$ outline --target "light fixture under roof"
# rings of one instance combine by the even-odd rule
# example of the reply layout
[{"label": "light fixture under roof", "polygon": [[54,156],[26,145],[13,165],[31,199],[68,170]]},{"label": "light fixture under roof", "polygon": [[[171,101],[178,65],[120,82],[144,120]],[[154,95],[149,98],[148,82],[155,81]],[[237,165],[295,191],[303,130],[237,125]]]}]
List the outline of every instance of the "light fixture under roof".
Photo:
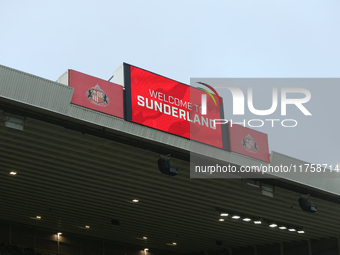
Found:
[{"label": "light fixture under roof", "polygon": [[134,203],[138,203],[140,201],[137,199],[133,199],[132,202]]},{"label": "light fixture under roof", "polygon": [[8,174],[12,175],[16,175],[18,173],[14,171],[12,171]]},{"label": "light fixture under roof", "polygon": [[144,241],[147,241],[148,239],[148,237],[147,236],[144,236],[140,237],[136,237],[136,239]]},{"label": "light fixture under roof", "polygon": [[7,113],[3,113],[3,118],[5,122],[5,127],[6,127],[22,131],[24,130],[24,127],[26,123],[26,118],[22,116],[19,116]]},{"label": "light fixture under roof", "polygon": [[[273,219],[269,219],[263,218],[257,215],[253,215],[235,211],[229,211],[229,210],[225,208],[215,207],[215,210],[217,210],[221,217],[217,221],[223,222],[227,218],[223,218],[230,215],[232,219],[242,219],[242,221],[249,222],[254,222],[254,224],[259,225],[264,224],[265,226],[269,226],[270,228],[274,228],[278,227],[281,230],[288,230],[291,232],[297,232],[301,234],[305,233],[302,226],[296,227],[298,226],[292,227],[295,225],[290,225],[289,223],[285,223],[280,221],[277,221]],[[168,244],[166,245],[172,245],[170,244],[166,243]]]},{"label": "light fixture under roof", "polygon": [[57,234],[58,236],[62,235],[62,232],[58,232]]},{"label": "light fixture under roof", "polygon": [[31,219],[36,220],[41,220],[42,217],[40,216],[33,216],[35,217],[30,217]]},{"label": "light fixture under roof", "polygon": [[177,246],[177,243],[175,242],[171,242],[173,243],[166,243],[166,245],[171,246]]},{"label": "light fixture under roof", "polygon": [[91,227],[88,225],[86,225],[85,228],[88,229]]},{"label": "light fixture under roof", "polygon": [[144,251],[145,252],[149,250],[148,248],[145,248]]}]

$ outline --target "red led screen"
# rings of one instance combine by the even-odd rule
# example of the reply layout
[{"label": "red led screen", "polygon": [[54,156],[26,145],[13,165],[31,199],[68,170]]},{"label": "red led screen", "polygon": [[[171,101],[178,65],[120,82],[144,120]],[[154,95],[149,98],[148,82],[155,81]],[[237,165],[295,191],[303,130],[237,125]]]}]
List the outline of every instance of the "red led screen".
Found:
[{"label": "red led screen", "polygon": [[207,100],[207,115],[202,115],[199,107],[201,106],[201,95],[207,93],[200,90],[142,69],[133,66],[127,65],[123,71],[131,74],[125,77],[126,94],[130,92],[131,98],[127,97],[127,107],[131,106],[127,115],[128,120],[147,126],[197,141],[217,147],[223,148],[222,134],[221,125],[214,125],[214,119],[222,119],[220,108],[217,97],[215,95],[216,104],[208,95]]}]

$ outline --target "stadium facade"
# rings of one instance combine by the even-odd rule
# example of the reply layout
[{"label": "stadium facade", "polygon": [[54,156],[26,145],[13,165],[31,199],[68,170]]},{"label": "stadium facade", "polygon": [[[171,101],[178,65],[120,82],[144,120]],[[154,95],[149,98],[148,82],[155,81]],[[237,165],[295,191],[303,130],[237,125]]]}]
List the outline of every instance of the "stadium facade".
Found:
[{"label": "stadium facade", "polygon": [[[339,230],[340,196],[337,173],[332,173],[316,178],[308,178],[304,175],[282,175],[279,171],[269,174],[239,175],[234,173],[231,178],[211,178],[207,175],[193,176],[194,162],[198,159],[215,164],[234,166],[238,169],[242,166],[261,166],[267,164],[274,166],[304,165],[309,163],[275,152],[269,153],[267,136],[256,131],[246,130],[250,135],[240,135],[241,142],[234,138],[244,131],[210,124],[212,119],[223,119],[223,108],[219,105],[217,95],[207,103],[208,113],[203,117],[196,108],[205,92],[125,63],[116,70],[114,84],[70,69],[55,82],[0,65],[0,169],[1,177],[0,242],[25,247],[32,247],[37,251],[53,254],[252,254],[316,254],[325,255],[340,254]],[[179,169],[176,176],[161,174],[158,163],[160,158]],[[261,147],[261,155],[253,153]]]}]

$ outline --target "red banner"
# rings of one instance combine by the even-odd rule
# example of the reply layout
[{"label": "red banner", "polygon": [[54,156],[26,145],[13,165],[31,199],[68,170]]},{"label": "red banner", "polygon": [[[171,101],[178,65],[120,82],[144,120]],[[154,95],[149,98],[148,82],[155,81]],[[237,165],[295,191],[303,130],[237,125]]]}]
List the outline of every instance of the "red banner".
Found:
[{"label": "red banner", "polygon": [[229,131],[230,151],[232,151],[241,154],[267,162],[270,162],[268,140],[267,134],[248,128],[235,124],[231,125],[229,121],[228,126]]},{"label": "red banner", "polygon": [[130,65],[130,85],[125,82],[125,86],[131,86],[131,121],[177,135],[221,148],[223,148],[221,125],[214,125],[214,119],[221,119],[220,104],[215,95],[215,102],[208,95],[207,100],[207,115],[202,115],[200,110],[201,104],[201,95],[207,93],[200,90],[142,69]]},{"label": "red banner", "polygon": [[110,82],[85,74],[72,70],[68,70],[68,82],[69,86],[73,87],[74,91],[71,103],[111,115],[122,118],[124,118],[123,101],[123,87],[117,84]]}]

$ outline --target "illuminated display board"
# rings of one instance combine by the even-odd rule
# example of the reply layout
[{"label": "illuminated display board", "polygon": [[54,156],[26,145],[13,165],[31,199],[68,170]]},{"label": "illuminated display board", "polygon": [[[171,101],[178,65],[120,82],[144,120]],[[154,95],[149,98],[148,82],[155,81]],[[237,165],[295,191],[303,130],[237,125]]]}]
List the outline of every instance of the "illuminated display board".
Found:
[{"label": "illuminated display board", "polygon": [[71,103],[94,110],[118,117],[124,118],[123,99],[123,86],[110,82],[73,70],[69,69],[68,72],[68,85],[74,88],[74,92],[72,98]]},{"label": "illuminated display board", "polygon": [[[128,64],[124,64],[125,106],[125,119],[137,123],[160,130],[183,137],[221,148],[228,149],[229,142],[223,141],[227,139],[227,129],[222,130],[221,125],[214,125],[214,119],[223,119],[223,107],[218,103],[216,104],[211,97],[207,97],[207,115],[202,115],[200,110],[202,94],[207,94],[200,90],[179,82],[167,78]],[[214,95],[216,102],[218,102],[217,96]]]}]

